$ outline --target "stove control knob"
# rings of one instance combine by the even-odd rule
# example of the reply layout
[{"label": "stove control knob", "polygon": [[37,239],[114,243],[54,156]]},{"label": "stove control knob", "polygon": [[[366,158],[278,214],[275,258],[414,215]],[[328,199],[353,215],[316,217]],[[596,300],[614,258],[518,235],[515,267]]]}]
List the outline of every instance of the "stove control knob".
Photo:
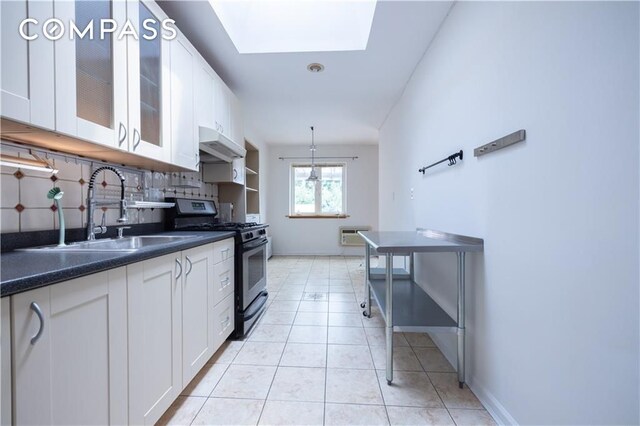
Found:
[{"label": "stove control knob", "polygon": [[253,234],[254,233],[251,232],[247,233],[247,239],[253,238]]},{"label": "stove control knob", "polygon": [[266,233],[267,232],[263,229],[261,229],[260,231],[259,229],[259,234],[261,235],[265,235]]}]

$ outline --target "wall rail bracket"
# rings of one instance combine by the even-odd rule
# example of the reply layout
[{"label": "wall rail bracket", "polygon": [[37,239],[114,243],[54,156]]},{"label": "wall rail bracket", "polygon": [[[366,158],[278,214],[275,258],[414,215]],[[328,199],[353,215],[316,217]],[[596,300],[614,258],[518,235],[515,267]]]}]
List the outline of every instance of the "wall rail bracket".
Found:
[{"label": "wall rail bracket", "polygon": [[523,129],[517,131],[498,139],[484,145],[478,147],[474,149],[474,156],[479,157],[501,149],[514,144],[526,140],[526,131]]},{"label": "wall rail bracket", "polygon": [[417,171],[424,175],[427,169],[428,169],[442,163],[446,161],[449,161],[448,166],[452,166],[456,164],[457,164],[456,158],[463,159],[463,150],[460,150],[460,151],[449,156],[441,160],[424,167],[421,168]]}]

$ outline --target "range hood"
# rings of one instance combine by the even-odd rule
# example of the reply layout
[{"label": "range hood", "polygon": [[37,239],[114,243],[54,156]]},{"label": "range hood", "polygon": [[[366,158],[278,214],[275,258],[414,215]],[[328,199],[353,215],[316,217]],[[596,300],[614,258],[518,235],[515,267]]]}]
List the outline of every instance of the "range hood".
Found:
[{"label": "range hood", "polygon": [[201,160],[203,163],[210,162],[225,162],[230,163],[233,159],[246,157],[246,149],[238,145],[221,133],[212,128],[199,126],[199,149],[209,155],[201,155]]}]

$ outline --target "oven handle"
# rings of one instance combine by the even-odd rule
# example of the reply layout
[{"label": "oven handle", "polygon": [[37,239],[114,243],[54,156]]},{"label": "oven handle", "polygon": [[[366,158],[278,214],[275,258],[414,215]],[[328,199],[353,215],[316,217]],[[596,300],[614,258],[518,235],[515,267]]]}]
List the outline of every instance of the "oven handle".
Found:
[{"label": "oven handle", "polygon": [[[243,320],[245,321],[249,320],[261,312],[263,307],[268,299],[268,293],[266,290],[262,290],[256,297],[254,301],[250,306],[252,312],[243,316]],[[254,303],[258,303],[257,305],[253,306]]]},{"label": "oven handle", "polygon": [[249,243],[242,245],[242,251],[245,252],[262,246],[267,244],[268,241],[266,237],[255,241],[253,241]]}]

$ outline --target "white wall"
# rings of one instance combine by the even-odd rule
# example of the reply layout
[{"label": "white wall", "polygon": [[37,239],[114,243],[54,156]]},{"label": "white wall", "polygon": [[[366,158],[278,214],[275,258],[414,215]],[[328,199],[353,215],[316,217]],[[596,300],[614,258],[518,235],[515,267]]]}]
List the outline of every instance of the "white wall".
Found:
[{"label": "white wall", "polygon": [[376,230],[378,219],[378,147],[369,145],[336,145],[332,146],[319,144],[315,155],[322,156],[359,156],[357,160],[339,160],[346,163],[347,171],[347,213],[351,217],[344,219],[290,219],[285,216],[289,214],[290,167],[292,163],[300,163],[302,160],[279,160],[278,157],[298,157],[311,155],[307,146],[269,145],[267,195],[269,200],[267,207],[271,234],[273,238],[273,253],[281,255],[359,255],[365,253],[362,247],[344,247],[339,245],[339,227],[350,225],[369,225]]},{"label": "white wall", "polygon": [[[468,369],[470,386],[501,420],[529,424],[637,424],[639,420],[639,202],[639,3],[457,2],[380,132],[380,228],[388,230],[426,227],[485,238],[485,254],[471,257],[468,264]],[[454,255],[421,257],[416,269],[421,283],[454,314],[455,308]],[[473,158],[473,148],[521,128],[527,129],[527,141],[479,159]],[[464,148],[465,159],[455,167],[439,166],[422,177],[417,168]],[[448,357],[455,356],[452,336],[436,338]],[[415,200],[409,200],[412,186],[415,190]]]}]

